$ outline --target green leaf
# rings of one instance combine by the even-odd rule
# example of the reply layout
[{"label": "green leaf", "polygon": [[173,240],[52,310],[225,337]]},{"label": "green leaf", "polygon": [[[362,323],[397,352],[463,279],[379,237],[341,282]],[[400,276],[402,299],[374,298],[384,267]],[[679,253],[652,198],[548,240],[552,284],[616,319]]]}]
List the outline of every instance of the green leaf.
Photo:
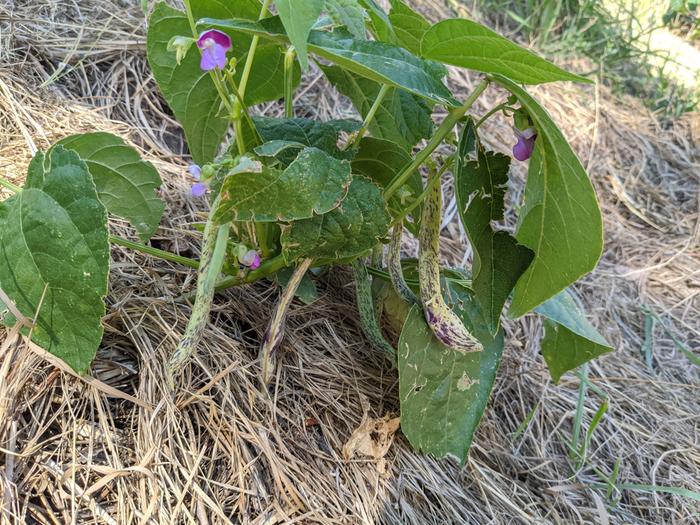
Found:
[{"label": "green leaf", "polygon": [[422,56],[421,43],[424,34],[430,29],[431,25],[424,17],[412,9],[400,0],[391,0],[391,10],[389,15],[389,19],[393,27],[397,39],[396,43],[408,50],[416,56]]},{"label": "green leaf", "polygon": [[316,22],[320,15],[324,4],[323,0],[307,0],[303,1],[283,0],[275,0],[279,16],[285,29],[291,43],[295,47],[301,66],[304,71],[308,71],[308,58],[307,41],[312,28]]},{"label": "green leaf", "polygon": [[[383,84],[400,88],[439,104],[452,107],[459,105],[442,81],[445,71],[443,66],[419,58],[402,48],[382,42],[360,40],[349,37],[345,31],[335,31],[331,33],[314,30],[309,35],[308,46],[309,50],[351,72]],[[256,23],[243,20],[226,20],[204,19],[199,22],[204,27],[215,27],[219,29],[245,32],[280,42],[287,42],[288,40],[277,17],[271,17]]]},{"label": "green leaf", "polygon": [[583,82],[591,82],[585,78],[566,71],[531,52],[515,44],[484,26],[466,19],[451,19],[440,22],[425,32],[421,45],[422,57],[486,73],[501,74],[517,82],[528,84],[536,84],[554,81],[567,80]]},{"label": "green leaf", "polygon": [[[386,95],[369,126],[369,130],[374,137],[392,141],[400,145],[404,150],[411,150],[414,145],[424,138],[429,138],[433,132],[432,109],[429,104],[419,97],[402,90],[392,88]],[[373,81],[349,72],[337,66],[322,66],[322,70],[331,83],[344,95],[348,97],[364,119],[373,105],[381,89],[381,85]]]},{"label": "green leaf", "polygon": [[[247,106],[251,106],[280,99],[285,95],[284,76],[284,50],[276,44],[264,44],[257,47],[249,77],[248,84],[244,100]],[[293,73],[293,89],[299,85],[301,77],[301,72],[299,64],[295,62]],[[240,83],[244,68],[242,66],[237,68],[235,79],[238,86]],[[244,63],[247,57],[247,53],[240,57],[240,62]]]},{"label": "green leaf", "polygon": [[157,229],[164,210],[164,203],[154,192],[161,184],[160,176],[151,163],[142,160],[138,152],[117,136],[107,133],[98,132],[70,136],[56,143],[66,149],[75,151],[87,165],[100,199],[110,213],[126,219],[135,227],[142,241],[147,241]]},{"label": "green leaf", "polygon": [[453,283],[446,294],[446,298],[465,325],[483,344],[482,352],[464,353],[449,349],[436,339],[426,322],[421,307],[414,306],[404,324],[398,347],[399,395],[401,410],[401,427],[404,434],[415,449],[439,458],[450,456],[456,457],[463,464],[466,460],[473,436],[488,401],[503,352],[504,340],[502,331],[493,338],[483,320],[478,304],[467,290]]},{"label": "green leaf", "polygon": [[[100,200],[87,167],[75,152],[56,147],[52,149],[45,164],[43,154],[39,153],[32,162],[32,176],[22,192],[7,200],[2,206],[5,210],[0,230],[0,286],[24,316],[35,319],[32,340],[64,361],[78,373],[86,373],[102,338],[101,319],[105,311],[103,300],[107,292],[109,252],[106,210]],[[9,325],[14,324],[15,319],[8,315],[4,321]]]},{"label": "green leaf", "polygon": [[[507,231],[495,231],[491,222],[504,220],[504,198],[507,187],[510,157],[485,150],[475,138],[474,122],[470,119],[461,136],[455,178],[455,189],[459,214],[473,248],[472,287],[485,315],[491,333],[495,334],[498,330],[503,306],[518,280],[531,263],[534,254],[531,250],[520,244]],[[468,160],[474,144],[476,144],[477,160]]]},{"label": "green leaf", "polygon": [[[370,137],[364,137],[360,142],[357,152],[352,161],[352,169],[354,173],[363,175],[371,179],[384,188],[389,185],[396,175],[412,160],[409,154],[396,144],[387,140]],[[415,171],[404,186],[391,199],[389,205],[392,216],[398,215],[422,193],[423,185],[420,173]],[[414,217],[420,217],[420,205],[414,213]]]},{"label": "green leaf", "polygon": [[[254,122],[257,130],[264,142],[278,141],[295,142],[310,147],[315,147],[338,159],[346,160],[352,157],[352,152],[340,150],[338,144],[342,133],[352,133],[360,129],[362,123],[352,120],[333,120],[324,122],[316,120],[299,118],[283,119],[264,117],[254,117]],[[289,164],[297,155],[294,151],[287,151],[277,155],[284,164]]]},{"label": "green leaf", "polygon": [[372,30],[378,40],[389,43],[396,44],[396,36],[390,20],[388,16],[375,0],[360,0],[360,2],[367,11],[370,17]]},{"label": "green leaf", "polygon": [[172,37],[180,35],[191,35],[191,29],[186,16],[183,12],[172,8],[163,3],[158,3],[152,13],[148,23],[147,50],[148,61],[154,76],[165,99],[183,128],[192,157],[197,164],[204,164],[213,160],[228,130],[228,119],[219,113],[220,99],[214,84],[209,75],[200,69],[200,54],[196,48],[192,49],[178,66],[175,53],[167,51],[168,43]]},{"label": "green leaf", "polygon": [[593,187],[582,165],[562,134],[545,109],[522,88],[510,80],[500,76],[493,76],[496,81],[516,96],[533,121],[538,133],[534,155],[531,159],[525,194],[525,208],[521,211],[519,228],[516,234],[518,241],[534,251],[535,255],[533,262],[517,283],[509,315],[514,318],[523,315],[559,292],[595,268],[603,250],[603,231],[601,214]]},{"label": "green leaf", "polygon": [[583,312],[569,290],[565,290],[538,307],[535,311],[546,318],[544,322],[545,334],[541,344],[542,353],[554,381],[558,382],[562,375],[601,355],[614,350],[611,346],[588,321]]},{"label": "green leaf", "polygon": [[294,222],[282,227],[281,243],[284,258],[289,263],[303,257],[312,257],[316,260],[330,260],[351,259],[366,253],[387,234],[390,220],[380,189],[371,181],[361,176],[354,176],[347,195],[339,207],[328,213],[309,219]]},{"label": "green leaf", "polygon": [[356,39],[366,39],[365,16],[365,11],[360,5],[358,0],[325,0],[325,6],[334,21],[338,24],[346,27]]},{"label": "green leaf", "polygon": [[311,218],[315,215],[321,215],[335,209],[346,196],[351,180],[350,162],[337,160],[321,150],[314,148],[307,148],[283,171],[277,169],[258,166],[259,169],[228,175],[223,184],[223,198],[214,219],[222,223],[226,220],[241,221],[269,222],[288,221]]},{"label": "green leaf", "polygon": [[306,145],[295,141],[279,140],[272,140],[254,148],[254,153],[261,157],[275,157],[288,150],[302,150],[306,148]]}]

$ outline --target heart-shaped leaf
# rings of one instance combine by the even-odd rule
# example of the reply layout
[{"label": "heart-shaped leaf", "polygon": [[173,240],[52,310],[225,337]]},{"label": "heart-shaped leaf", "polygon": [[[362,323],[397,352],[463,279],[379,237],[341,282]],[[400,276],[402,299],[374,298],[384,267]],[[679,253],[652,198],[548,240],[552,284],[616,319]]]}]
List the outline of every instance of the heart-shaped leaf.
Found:
[{"label": "heart-shaped leaf", "polygon": [[98,132],[69,136],[56,144],[75,151],[87,165],[98,192],[99,198],[110,213],[126,219],[135,227],[142,241],[147,241],[157,229],[164,210],[164,203],[153,191],[161,185],[161,178],[151,163],[143,161],[137,151],[117,136],[107,133]]},{"label": "heart-shaped leaf", "polygon": [[[51,353],[62,359],[78,373],[86,373],[104,334],[100,321],[105,311],[104,298],[107,292],[109,265],[109,251],[106,209],[100,200],[87,167],[77,154],[59,146],[51,150],[47,159],[39,152],[32,162],[31,174],[24,189],[3,203],[0,214],[0,286],[26,318],[35,319],[31,339]],[[10,326],[16,322],[14,316],[7,314],[4,321]]]}]

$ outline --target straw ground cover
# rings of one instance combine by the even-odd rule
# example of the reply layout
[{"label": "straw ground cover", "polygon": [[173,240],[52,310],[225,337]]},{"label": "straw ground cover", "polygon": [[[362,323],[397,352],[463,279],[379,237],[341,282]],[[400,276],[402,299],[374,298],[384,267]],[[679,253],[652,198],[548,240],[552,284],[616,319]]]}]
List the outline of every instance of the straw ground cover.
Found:
[{"label": "straw ground cover", "polygon": [[[337,268],[321,279],[320,299],[311,304],[293,303],[281,363],[272,395],[260,390],[253,358],[279,291],[263,285],[232,290],[218,297],[205,337],[174,402],[165,388],[165,363],[184,331],[190,309],[174,300],[194,287],[192,270],[114,248],[104,340],[89,384],[73,377],[7,331],[1,331],[0,430],[2,521],[20,523],[694,523],[699,519],[700,453],[697,435],[700,375],[682,350],[698,351],[700,252],[698,115],[690,114],[665,129],[634,99],[615,99],[603,88],[558,85],[537,90],[570,139],[596,184],[606,223],[606,252],[599,268],[578,287],[595,324],[618,350],[589,366],[584,396],[580,378],[568,374],[559,385],[552,385],[534,342],[540,327],[529,317],[510,327],[502,372],[465,468],[414,453],[398,433],[384,458],[344,457],[343,450],[355,429],[375,418],[398,415],[396,372],[362,337],[348,273]],[[138,146],[163,176],[166,218],[153,244],[195,257],[200,235],[191,226],[202,219],[201,203],[189,197],[181,134],[171,119],[145,64],[143,16],[137,1],[11,2],[0,6],[0,174],[16,182],[34,152],[69,134],[99,129],[116,132]],[[353,116],[349,103],[323,86],[320,74],[313,70],[311,87],[297,94],[307,114],[324,119]],[[443,239],[445,261],[459,266],[470,257],[448,184]],[[493,119],[482,134],[488,144],[509,143],[511,123]],[[477,80],[462,75],[452,87],[462,95],[470,92]],[[448,14],[442,4],[420,5],[434,19]],[[127,224],[114,220],[112,233],[132,235]],[[280,106],[260,108],[268,115],[280,115]],[[569,446],[577,433],[576,447],[586,451],[573,455]],[[486,99],[477,113],[498,102]],[[511,194],[516,199],[523,187],[516,183]]]}]

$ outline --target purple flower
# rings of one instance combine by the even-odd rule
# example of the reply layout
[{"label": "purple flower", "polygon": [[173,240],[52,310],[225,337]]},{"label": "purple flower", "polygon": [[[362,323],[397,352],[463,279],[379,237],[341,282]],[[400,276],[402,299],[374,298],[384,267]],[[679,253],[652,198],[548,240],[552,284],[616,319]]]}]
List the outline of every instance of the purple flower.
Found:
[{"label": "purple flower", "polygon": [[193,164],[188,167],[188,171],[193,178],[197,181],[201,181],[201,174],[202,172],[200,166],[196,165],[197,164]]},{"label": "purple flower", "polygon": [[517,160],[522,161],[528,160],[531,156],[533,152],[536,138],[537,138],[537,132],[535,128],[531,127],[521,131],[516,129],[517,142],[513,148],[513,155]]},{"label": "purple flower", "polygon": [[248,267],[253,270],[257,269],[260,266],[261,262],[260,256],[256,250],[250,250],[238,259],[244,265]]},{"label": "purple flower", "polygon": [[226,55],[233,45],[231,39],[227,34],[217,30],[209,30],[202,33],[197,41],[197,45],[202,51],[200,66],[202,70],[207,71],[213,70],[218,68],[223,70],[226,66],[227,60]]},{"label": "purple flower", "polygon": [[192,186],[191,191],[193,196],[196,197],[201,197],[205,195],[207,191],[208,187],[206,184],[202,183],[196,183]]}]

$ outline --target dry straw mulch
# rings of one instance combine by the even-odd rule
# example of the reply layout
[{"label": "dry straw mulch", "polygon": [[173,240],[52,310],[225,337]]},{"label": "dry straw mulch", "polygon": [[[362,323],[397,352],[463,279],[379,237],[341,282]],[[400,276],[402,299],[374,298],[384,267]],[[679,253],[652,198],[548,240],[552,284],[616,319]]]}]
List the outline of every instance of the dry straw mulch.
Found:
[{"label": "dry straw mulch", "polygon": [[[349,523],[426,524],[594,523],[687,524],[700,522],[700,502],[682,495],[626,489],[631,483],[700,491],[700,373],[680,352],[669,334],[697,352],[700,341],[700,171],[698,115],[689,115],[663,128],[637,100],[613,98],[606,88],[557,84],[535,89],[589,167],[604,210],[607,245],[600,267],[578,287],[594,322],[618,350],[590,365],[583,430],[606,397],[610,407],[592,436],[582,467],[568,459],[580,379],[570,374],[558,385],[552,384],[537,350],[540,328],[533,318],[507,323],[507,346],[499,378],[466,467],[415,454],[399,432],[383,462],[363,458],[343,459],[343,446],[365,418],[397,416],[397,372],[364,340],[354,312],[352,284],[346,271],[334,269],[320,279],[320,299],[309,306],[296,302],[291,309],[280,372],[271,391],[260,391],[254,357],[279,290],[265,282],[219,295],[198,354],[181,378],[174,402],[165,387],[163,364],[184,330],[190,308],[173,300],[195,285],[192,271],[114,247],[104,342],[92,374],[103,384],[88,384],[60,370],[7,331],[0,330],[0,497],[4,523],[211,524]],[[136,0],[0,0],[0,175],[20,182],[33,152],[70,133],[109,130],[130,139],[161,172],[167,211],[153,245],[196,257],[199,241],[192,224],[202,219],[203,203],[188,197],[182,137],[159,96],[145,62],[143,18]],[[298,96],[303,116],[353,116],[350,107],[314,72]],[[450,198],[444,226],[445,261],[462,265],[470,256]],[[508,122],[496,119],[485,127],[485,140],[496,148],[513,140]],[[597,487],[599,473],[609,474],[619,464],[618,487]],[[475,80],[456,72],[452,87],[463,97]],[[442,3],[415,2],[435,18],[449,15]],[[476,113],[503,99],[502,92],[489,90]],[[645,308],[664,321],[645,335]],[[521,165],[514,171],[512,197],[518,198],[524,177]],[[640,352],[645,342],[654,350],[650,368]],[[131,236],[128,225],[114,220],[113,232]],[[138,403],[114,395],[112,388],[138,398]],[[280,113],[273,104],[262,111]]]}]

